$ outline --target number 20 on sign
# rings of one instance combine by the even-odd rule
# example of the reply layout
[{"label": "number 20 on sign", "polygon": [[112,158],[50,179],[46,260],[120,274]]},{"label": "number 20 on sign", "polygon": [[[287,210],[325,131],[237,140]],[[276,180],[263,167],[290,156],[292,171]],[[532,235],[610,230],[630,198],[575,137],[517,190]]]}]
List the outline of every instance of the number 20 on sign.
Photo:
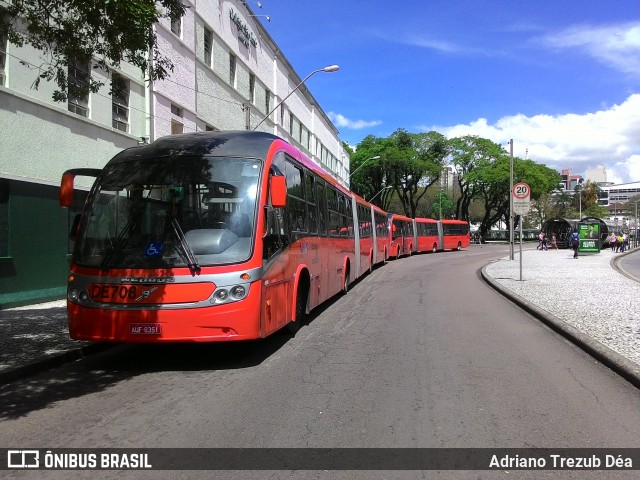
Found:
[{"label": "number 20 on sign", "polygon": [[524,199],[530,196],[530,188],[528,184],[521,182],[516,184],[515,184],[513,188],[513,192],[514,198],[519,199]]}]

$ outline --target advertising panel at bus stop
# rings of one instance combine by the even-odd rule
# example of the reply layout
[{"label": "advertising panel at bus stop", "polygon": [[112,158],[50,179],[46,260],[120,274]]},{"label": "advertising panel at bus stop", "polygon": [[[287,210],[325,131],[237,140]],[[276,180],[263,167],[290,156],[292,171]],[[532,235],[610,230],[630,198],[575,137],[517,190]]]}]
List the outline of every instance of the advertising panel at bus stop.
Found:
[{"label": "advertising panel at bus stop", "polygon": [[594,253],[600,253],[600,223],[584,222],[586,223],[579,222],[577,226],[580,238],[579,247],[579,252]]}]

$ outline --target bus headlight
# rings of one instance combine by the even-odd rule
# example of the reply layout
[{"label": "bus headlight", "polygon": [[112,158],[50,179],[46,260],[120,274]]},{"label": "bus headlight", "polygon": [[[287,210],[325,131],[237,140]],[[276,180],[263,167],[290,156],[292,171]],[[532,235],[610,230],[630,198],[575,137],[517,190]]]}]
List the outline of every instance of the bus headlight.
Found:
[{"label": "bus headlight", "polygon": [[78,302],[78,297],[79,293],[77,289],[70,289],[68,292],[68,299],[73,302]]},{"label": "bus headlight", "polygon": [[83,290],[79,290],[74,288],[68,291],[68,298],[71,302],[79,304],[87,305],[91,302],[88,293]]},{"label": "bus headlight", "polygon": [[222,304],[226,303],[239,301],[245,298],[248,294],[248,290],[246,285],[235,285],[231,287],[222,287],[216,290],[210,299],[210,304]]},{"label": "bus headlight", "polygon": [[231,290],[231,296],[235,299],[243,299],[246,294],[246,290],[244,286],[240,285],[235,285]]},{"label": "bus headlight", "polygon": [[214,296],[217,303],[222,303],[226,302],[229,296],[229,292],[225,289],[220,289],[215,292]]}]

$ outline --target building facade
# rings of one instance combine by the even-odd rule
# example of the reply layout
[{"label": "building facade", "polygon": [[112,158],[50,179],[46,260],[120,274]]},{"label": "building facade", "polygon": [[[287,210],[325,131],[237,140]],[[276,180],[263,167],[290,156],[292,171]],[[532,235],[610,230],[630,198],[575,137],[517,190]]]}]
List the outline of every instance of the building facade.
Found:
[{"label": "building facade", "polygon": [[[0,158],[0,308],[61,298],[65,296],[70,244],[68,238],[70,218],[80,210],[84,196],[82,190],[74,208],[66,210],[58,206],[59,183],[62,173],[69,168],[84,167],[100,168],[119,151],[166,135],[207,130],[252,130],[262,119],[259,129],[279,135],[296,146],[342,181],[346,180],[349,158],[339,139],[337,130],[263,26],[258,17],[244,1],[229,0],[217,2],[184,2],[188,7],[185,16],[175,23],[166,18],[154,27],[160,50],[173,61],[175,68],[170,77],[162,81],[145,82],[139,70],[127,65],[111,76],[99,69],[91,59],[77,60],[69,68],[69,81],[84,82],[90,75],[103,79],[105,84],[99,91],[84,98],[70,97],[66,103],[54,102],[51,97],[56,85],[44,82],[37,90],[32,87],[40,61],[40,52],[28,46],[18,47],[8,42],[5,35],[0,31],[0,121],[3,154]],[[265,119],[266,115],[290,94],[285,102]],[[85,194],[91,182],[79,183]]]}]

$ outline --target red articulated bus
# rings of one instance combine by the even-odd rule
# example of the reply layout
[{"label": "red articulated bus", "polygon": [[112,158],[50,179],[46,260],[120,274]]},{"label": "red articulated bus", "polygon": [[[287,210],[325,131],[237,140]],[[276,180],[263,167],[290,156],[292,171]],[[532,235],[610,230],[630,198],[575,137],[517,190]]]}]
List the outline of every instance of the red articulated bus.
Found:
[{"label": "red articulated bus", "polygon": [[440,248],[444,250],[460,250],[464,248],[468,248],[470,244],[470,232],[469,223],[461,220],[445,219],[438,222],[440,239],[441,239]]},{"label": "red articulated bus", "polygon": [[414,236],[414,220],[401,214],[388,213],[388,218],[389,230],[388,228],[389,248],[389,258],[398,258],[404,255],[411,255],[414,250],[415,239]]},{"label": "red articulated bus", "polygon": [[374,266],[384,263],[388,257],[388,238],[387,213],[376,206],[367,202],[357,195],[353,194],[353,205],[357,210],[353,216],[358,218],[359,226],[356,236],[356,247],[358,251],[356,258],[356,271],[358,277],[373,270]]},{"label": "red articulated bus", "polygon": [[347,291],[351,282],[388,256],[386,213],[352,194],[299,151],[275,135],[261,132],[240,131],[236,132],[201,132],[163,137],[150,144],[128,149],[116,155],[103,169],[73,169],[63,173],[60,196],[61,206],[72,206],[75,175],[97,176],[81,214],[74,219],[72,233],[75,242],[68,281],[67,304],[70,334],[75,340],[135,342],[188,341],[227,341],[263,338],[284,327],[295,333],[307,312],[341,291]]},{"label": "red articulated bus", "polygon": [[439,234],[439,223],[437,220],[429,218],[414,218],[415,246],[415,251],[418,253],[431,252],[435,253],[442,248],[439,247],[443,244]]}]

